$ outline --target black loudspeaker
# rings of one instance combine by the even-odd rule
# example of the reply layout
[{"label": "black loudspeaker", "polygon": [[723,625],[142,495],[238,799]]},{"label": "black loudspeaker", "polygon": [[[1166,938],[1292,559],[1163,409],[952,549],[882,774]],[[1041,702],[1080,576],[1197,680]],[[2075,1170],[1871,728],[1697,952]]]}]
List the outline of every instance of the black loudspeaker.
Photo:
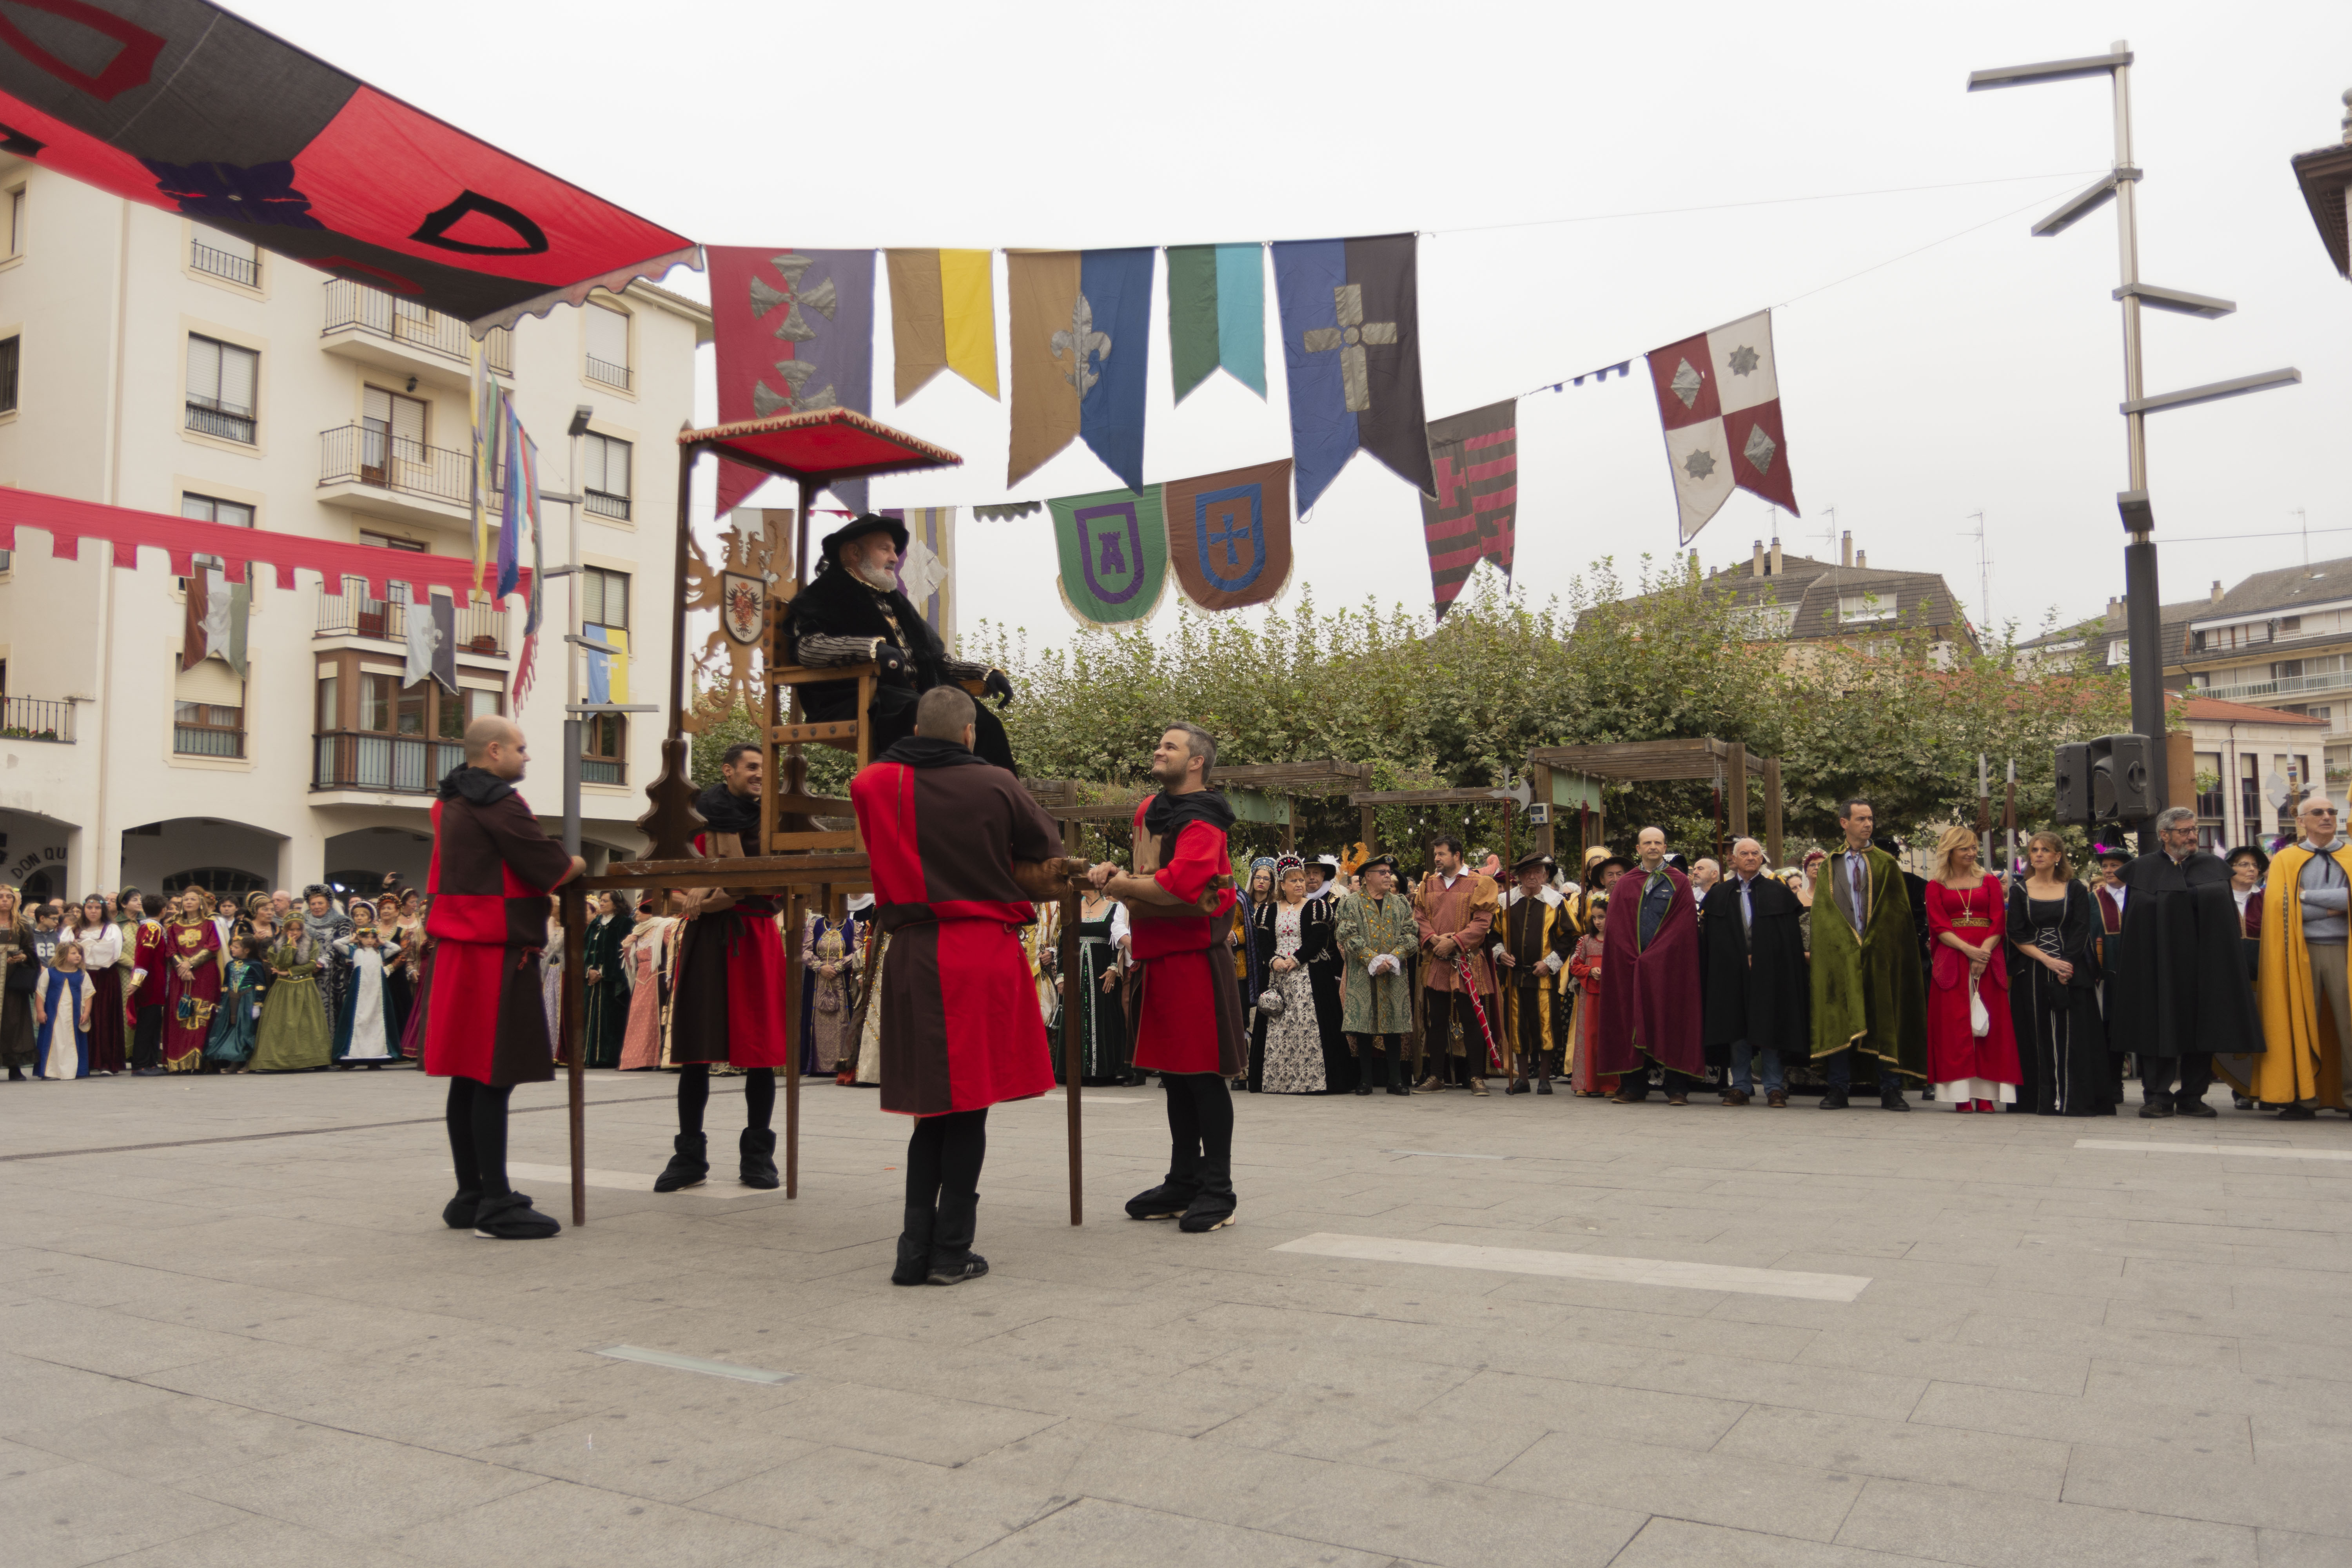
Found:
[{"label": "black loudspeaker", "polygon": [[2094,821],[2091,795],[2092,747],[2087,743],[2076,742],[2059,745],[2055,754],[2055,819],[2062,824],[2089,826]]},{"label": "black loudspeaker", "polygon": [[[2113,820],[2127,823],[2142,822],[2161,809],[2161,804],[2155,799],[2152,782],[2153,741],[2148,737],[2133,732],[2105,737],[2097,743],[2108,748],[2105,765],[2113,805]],[[2103,793],[2095,786],[2095,795]]]}]

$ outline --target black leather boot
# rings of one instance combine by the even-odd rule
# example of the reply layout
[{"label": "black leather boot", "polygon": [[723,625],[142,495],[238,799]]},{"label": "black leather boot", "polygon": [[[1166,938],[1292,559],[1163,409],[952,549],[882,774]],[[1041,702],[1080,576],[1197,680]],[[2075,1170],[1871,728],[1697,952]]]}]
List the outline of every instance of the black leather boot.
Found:
[{"label": "black leather boot", "polygon": [[1194,1234],[1215,1230],[1234,1222],[1237,1203],[1231,1178],[1230,1157],[1221,1160],[1204,1154],[1200,1160],[1198,1191],[1179,1220],[1180,1230]]},{"label": "black leather boot", "polygon": [[747,1186],[762,1189],[775,1189],[781,1186],[781,1177],[773,1157],[777,1141],[773,1130],[747,1128],[740,1137],[740,1180]]},{"label": "black leather boot", "polygon": [[928,1282],[936,1217],[933,1206],[909,1201],[906,1205],[891,1281],[895,1286],[916,1286]]},{"label": "black leather boot", "polygon": [[954,1285],[982,1277],[990,1270],[986,1259],[970,1249],[975,1233],[977,1194],[941,1191],[933,1228],[928,1278],[933,1285]]},{"label": "black leather boot", "polygon": [[562,1227],[558,1221],[534,1209],[528,1195],[511,1192],[504,1196],[484,1200],[478,1207],[473,1233],[478,1237],[493,1239],[542,1239],[558,1236]]},{"label": "black leather boot", "polygon": [[445,1207],[442,1217],[447,1227],[468,1231],[474,1227],[481,1194],[476,1189],[460,1188]]},{"label": "black leather boot", "polygon": [[658,1193],[667,1193],[700,1184],[708,1178],[707,1139],[702,1133],[681,1133],[674,1136],[674,1153],[665,1169],[655,1180],[654,1190]]}]

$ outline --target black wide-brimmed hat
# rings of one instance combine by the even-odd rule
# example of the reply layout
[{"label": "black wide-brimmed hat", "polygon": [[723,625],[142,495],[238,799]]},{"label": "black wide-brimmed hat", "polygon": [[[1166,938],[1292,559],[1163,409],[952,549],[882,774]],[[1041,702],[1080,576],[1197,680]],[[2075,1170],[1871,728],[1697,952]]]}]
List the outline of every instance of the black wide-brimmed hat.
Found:
[{"label": "black wide-brimmed hat", "polygon": [[1636,862],[1622,855],[1612,853],[1598,862],[1587,867],[1587,872],[1597,880],[1601,872],[1613,866],[1622,873],[1628,873],[1635,869]]},{"label": "black wide-brimmed hat", "polygon": [[1556,868],[1552,857],[1539,850],[1532,850],[1514,863],[1512,869],[1515,873],[1539,868],[1549,872]]},{"label": "black wide-brimmed hat", "polygon": [[1402,876],[1402,869],[1396,855],[1384,853],[1369,858],[1359,868],[1359,875],[1364,874],[1373,869],[1384,867],[1399,876]]},{"label": "black wide-brimmed hat", "polygon": [[889,532],[898,552],[903,555],[909,542],[910,535],[903,521],[867,512],[855,517],[845,524],[824,537],[821,544],[823,559],[828,563],[836,561],[843,546],[877,532]]}]

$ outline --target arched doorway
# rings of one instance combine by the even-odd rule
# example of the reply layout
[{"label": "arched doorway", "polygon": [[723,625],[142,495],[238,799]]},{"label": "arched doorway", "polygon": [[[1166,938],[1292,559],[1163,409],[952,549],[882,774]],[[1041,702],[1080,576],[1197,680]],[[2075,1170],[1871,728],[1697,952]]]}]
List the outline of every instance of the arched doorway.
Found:
[{"label": "arched doorway", "polygon": [[216,896],[230,895],[241,901],[251,892],[268,890],[268,884],[261,876],[236,868],[214,866],[191,868],[173,873],[164,878],[160,887],[166,895],[176,895],[191,887],[201,888]]}]

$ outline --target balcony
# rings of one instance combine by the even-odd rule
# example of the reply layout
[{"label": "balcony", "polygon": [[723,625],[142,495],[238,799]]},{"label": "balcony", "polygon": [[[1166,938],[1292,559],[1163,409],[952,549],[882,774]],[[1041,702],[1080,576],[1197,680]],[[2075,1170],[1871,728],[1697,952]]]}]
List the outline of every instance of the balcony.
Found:
[{"label": "balcony", "polygon": [[175,754],[222,759],[241,759],[246,755],[241,708],[190,701],[177,701],[174,705],[173,750]]},{"label": "balcony", "polygon": [[2352,670],[2273,679],[2233,686],[2192,687],[2189,695],[2217,700],[2243,702],[2259,702],[2261,699],[2301,693],[2352,690]]},{"label": "balcony", "polygon": [[[322,349],[379,371],[401,376],[413,375],[446,386],[463,388],[467,381],[469,332],[463,322],[394,296],[334,278],[325,282]],[[488,368],[499,375],[512,376],[512,332],[502,328],[491,330],[483,342]]]},{"label": "balcony", "polygon": [[[472,520],[472,455],[468,452],[427,446],[364,424],[333,427],[321,432],[320,500],[420,526],[468,530]],[[485,501],[494,514],[500,502],[496,489]],[[494,479],[502,484],[502,471]]]},{"label": "balcony", "polygon": [[[344,637],[404,645],[410,606],[401,600],[367,598],[364,579],[346,578],[341,595],[320,594],[313,637],[320,638]],[[455,613],[456,650],[471,656],[505,656],[509,613],[484,603],[457,607]]]},{"label": "balcony", "polygon": [[331,731],[315,735],[313,792],[352,790],[424,795],[436,792],[443,778],[463,763],[464,746],[459,741],[352,731]]},{"label": "balcony", "polygon": [[200,239],[192,240],[191,265],[194,270],[215,276],[247,289],[257,288],[259,264],[256,256],[239,256],[207,246]]},{"label": "balcony", "polygon": [[69,743],[75,742],[75,706],[72,701],[11,697],[0,698],[0,739]]},{"label": "balcony", "polygon": [[250,446],[256,444],[256,413],[254,409],[226,403],[191,392],[185,395],[185,428],[202,435]]},{"label": "balcony", "polygon": [[632,389],[631,372],[628,366],[615,363],[590,355],[585,358],[585,372],[589,378],[601,384],[625,392]]}]

